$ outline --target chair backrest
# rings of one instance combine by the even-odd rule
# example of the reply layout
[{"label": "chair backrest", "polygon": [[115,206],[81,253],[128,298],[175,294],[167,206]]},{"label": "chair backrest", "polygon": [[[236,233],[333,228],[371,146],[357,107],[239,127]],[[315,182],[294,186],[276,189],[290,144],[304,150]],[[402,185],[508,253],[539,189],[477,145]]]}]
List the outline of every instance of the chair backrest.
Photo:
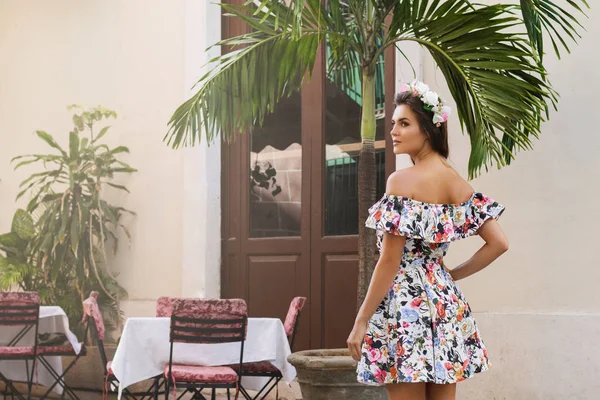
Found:
[{"label": "chair backrest", "polygon": [[0,292],[0,325],[17,325],[32,326],[36,324],[39,317],[40,298],[38,293],[34,292]]},{"label": "chair backrest", "polygon": [[291,302],[284,324],[284,328],[287,336],[290,343],[290,347],[293,351],[294,340],[298,329],[299,319],[300,314],[306,302],[307,298],[305,297],[295,297]]},{"label": "chair backrest", "polygon": [[244,300],[240,299],[178,299],[173,302],[170,331],[170,345],[169,368],[167,378],[169,383],[171,376],[171,370],[173,362],[173,347],[175,342],[186,343],[206,344],[236,342],[240,342],[240,351],[238,379],[241,380],[241,369],[243,361],[244,343],[247,331],[247,306]]},{"label": "chair backrest", "polygon": [[24,326],[8,344],[8,346],[14,346],[33,328],[35,328],[34,351],[36,355],[37,343],[37,334],[39,321],[40,298],[38,293],[34,292],[0,292],[0,326]]},{"label": "chair backrest", "polygon": [[95,291],[92,291],[87,299],[83,301],[83,324],[87,323],[86,330],[86,336],[89,331],[94,339],[95,338],[101,357],[104,372],[107,372],[106,366],[108,361],[106,355],[103,343],[105,336],[105,327],[103,319],[97,300],[99,293]]},{"label": "chair backrest", "polygon": [[175,300],[182,299],[179,297],[174,297],[162,296],[157,299],[156,310],[156,317],[171,317],[173,309],[173,303]]},{"label": "chair backrest", "polygon": [[173,302],[173,308],[171,319],[170,341],[174,342],[195,343],[215,343],[240,342],[245,340],[247,328],[247,306],[244,300],[238,299],[178,299]]}]

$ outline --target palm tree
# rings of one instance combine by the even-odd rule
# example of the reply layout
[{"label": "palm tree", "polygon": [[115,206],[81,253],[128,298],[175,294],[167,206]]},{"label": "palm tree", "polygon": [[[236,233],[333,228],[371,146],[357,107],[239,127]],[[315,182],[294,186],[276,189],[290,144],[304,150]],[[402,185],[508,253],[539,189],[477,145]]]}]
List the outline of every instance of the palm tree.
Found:
[{"label": "palm tree", "polygon": [[228,141],[262,123],[266,115],[273,112],[276,103],[301,88],[303,79],[310,78],[319,47],[326,40],[331,50],[327,60],[330,79],[351,86],[356,71],[360,71],[362,89],[361,146],[359,168],[359,283],[357,308],[362,303],[374,265],[375,242],[373,231],[363,228],[369,206],[375,202],[375,65],[384,49],[404,41],[416,42],[429,51],[445,78],[456,105],[462,129],[470,136],[471,150],[468,168],[470,179],[493,165],[500,168],[511,163],[517,150],[532,149],[532,138],[539,138],[542,122],[548,118],[549,106],[556,108],[557,96],[550,83],[543,63],[544,37],[548,37],[559,59],[561,49],[569,51],[567,40],[577,41],[580,24],[571,12],[583,13],[589,6],[585,0],[520,0],[520,5],[502,4],[482,5],[466,0],[252,0],[240,5],[220,4],[230,17],[243,19],[252,31],[215,44],[232,50],[213,60],[215,66],[198,81],[196,93],[176,110],[169,123],[169,131],[165,139],[173,147],[192,146],[199,142],[203,131],[209,143],[219,134]]}]

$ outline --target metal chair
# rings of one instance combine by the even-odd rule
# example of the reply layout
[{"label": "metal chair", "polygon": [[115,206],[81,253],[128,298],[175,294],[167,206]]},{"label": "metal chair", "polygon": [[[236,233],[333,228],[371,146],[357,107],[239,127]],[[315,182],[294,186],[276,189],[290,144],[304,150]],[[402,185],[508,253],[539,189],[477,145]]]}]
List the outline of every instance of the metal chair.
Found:
[{"label": "metal chair", "polygon": [[241,377],[234,369],[226,366],[211,367],[207,366],[173,364],[173,352],[175,343],[200,344],[206,344],[240,342],[240,360],[238,366],[241,367],[243,360],[243,351],[247,328],[247,305],[242,299],[178,299],[173,302],[170,331],[170,350],[169,363],[165,368],[164,374],[166,381],[165,399],[168,400],[170,384],[173,386],[174,395],[176,399],[176,388],[181,387],[185,388],[179,399],[188,392],[193,394],[193,399],[206,399],[200,392],[204,389],[212,389],[211,399],[215,399],[215,391],[219,388],[227,389],[227,398],[230,399],[230,389],[236,388],[235,398],[237,400]]},{"label": "metal chair", "polygon": [[184,299],[181,297],[174,297],[162,296],[157,299],[156,310],[156,317],[171,317],[173,308],[173,303],[177,300]]},{"label": "metal chair", "polygon": [[[266,377],[270,378],[267,382],[253,398],[242,385],[240,391],[247,400],[265,399],[268,394],[275,388],[277,388],[276,398],[278,399],[278,383],[283,377],[282,372],[269,361],[263,361],[259,362],[243,363],[241,367],[241,376],[256,377]],[[306,297],[296,297],[291,302],[284,324],[285,331],[292,351],[298,327],[300,314],[306,302]],[[235,370],[237,366],[232,366]]]},{"label": "metal chair", "polygon": [[[76,353],[72,345],[54,346],[38,346],[38,360],[44,366],[54,379],[54,382],[41,397],[43,399],[47,397],[57,384],[58,385],[63,388],[64,393],[68,394],[71,399],[78,400],[79,398],[72,389],[67,386],[64,378],[80,358],[87,354],[85,343],[81,343],[81,349],[79,353]],[[62,374],[59,374],[51,365],[45,357],[49,357],[50,356],[68,356],[75,357],[71,363],[64,370]]]},{"label": "metal chair", "polygon": [[[0,292],[0,326],[22,326],[15,337],[5,346],[0,346],[0,360],[24,360],[26,368],[28,394],[26,399],[31,399],[31,392],[34,372],[38,355],[38,334],[39,320],[40,298],[37,292]],[[6,385],[5,396],[10,393],[12,396],[16,395],[19,399],[24,400],[24,396],[16,390],[12,382],[0,372],[0,378]],[[34,342],[32,346],[16,346],[32,329],[34,332]],[[30,374],[28,362],[32,361],[32,369]]]},{"label": "metal chair", "polygon": [[[117,390],[119,382],[114,374],[111,367],[112,361],[108,362],[104,346],[105,328],[103,319],[97,302],[98,292],[93,291],[87,299],[83,303],[84,313],[82,322],[87,323],[86,330],[86,338],[88,331],[97,343],[101,358],[105,385],[104,386],[104,396],[107,397],[110,388]],[[134,393],[126,388],[123,389],[122,396],[126,399],[130,399],[137,400],[139,395],[141,400],[145,398],[152,398],[154,393],[156,393],[163,384],[158,382],[160,381],[160,375],[154,378],[154,382],[146,392],[138,393]]]}]

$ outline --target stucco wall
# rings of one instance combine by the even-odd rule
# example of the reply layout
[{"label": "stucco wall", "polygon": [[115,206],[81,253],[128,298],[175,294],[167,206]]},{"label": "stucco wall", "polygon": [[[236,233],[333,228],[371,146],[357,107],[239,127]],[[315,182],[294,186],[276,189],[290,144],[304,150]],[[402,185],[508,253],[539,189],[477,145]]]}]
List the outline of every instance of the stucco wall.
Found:
[{"label": "stucco wall", "polygon": [[25,200],[14,204],[19,182],[36,169],[30,168],[14,172],[9,160],[16,155],[48,151],[47,147],[33,135],[38,128],[53,134],[58,142],[66,144],[71,123],[67,105],[74,103],[90,106],[99,104],[117,111],[119,115],[106,139],[111,146],[126,145],[132,151],[124,159],[140,171],[119,181],[132,191],[127,195],[107,192],[108,199],[136,212],[138,216],[125,220],[133,238],[130,249],[124,237],[114,264],[130,297],[122,305],[127,315],[153,315],[155,298],[161,295],[219,295],[220,226],[220,175],[219,146],[201,146],[191,150],[171,150],[162,141],[170,116],[177,106],[187,98],[191,85],[198,79],[209,56],[202,51],[220,37],[220,9],[209,2],[187,1],[144,1],[140,0],[88,2],[57,0],[50,2],[20,2],[0,0],[0,146],[0,232],[8,231],[14,208],[26,206]]},{"label": "stucco wall", "polygon": [[[596,110],[600,102],[596,94],[600,89],[600,73],[596,67],[597,38],[600,34],[600,9],[593,3],[588,20],[581,18],[587,30],[579,45],[572,45],[572,54],[565,54],[559,62],[552,52],[546,55],[546,64],[553,86],[561,95],[557,112],[552,112],[550,120],[544,123],[540,140],[534,140],[534,151],[518,153],[516,161],[500,171],[494,168],[471,182],[474,188],[485,193],[505,205],[507,209],[500,221],[510,241],[510,251],[482,272],[459,283],[475,312],[493,364],[491,370],[459,386],[459,399],[487,399],[530,400],[537,399],[597,399],[600,386],[598,378],[600,330],[600,292],[596,287],[600,275],[597,252],[594,244],[596,229],[594,210],[600,194],[600,137],[597,133]],[[408,45],[408,53],[420,77],[446,99],[451,99],[443,75],[436,68],[430,56]],[[450,160],[461,174],[466,178],[469,150],[468,136],[462,136],[455,112],[450,123]],[[479,238],[453,243],[445,261],[450,267],[467,260],[483,242]],[[398,54],[397,83],[413,78],[413,72]],[[398,157],[398,169],[411,165],[405,157]]]}]

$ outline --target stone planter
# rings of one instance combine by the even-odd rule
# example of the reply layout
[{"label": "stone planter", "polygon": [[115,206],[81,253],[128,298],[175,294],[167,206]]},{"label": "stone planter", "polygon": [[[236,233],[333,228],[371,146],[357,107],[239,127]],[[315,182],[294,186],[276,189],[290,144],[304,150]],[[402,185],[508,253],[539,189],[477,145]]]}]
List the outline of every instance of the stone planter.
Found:
[{"label": "stone planter", "polygon": [[302,400],[329,400],[333,399],[356,400],[387,400],[387,394],[384,386],[370,386],[358,383],[356,379],[356,369],[357,363],[351,358],[347,349],[321,349],[302,351],[291,354],[287,360],[296,368],[298,381],[302,394]]}]

